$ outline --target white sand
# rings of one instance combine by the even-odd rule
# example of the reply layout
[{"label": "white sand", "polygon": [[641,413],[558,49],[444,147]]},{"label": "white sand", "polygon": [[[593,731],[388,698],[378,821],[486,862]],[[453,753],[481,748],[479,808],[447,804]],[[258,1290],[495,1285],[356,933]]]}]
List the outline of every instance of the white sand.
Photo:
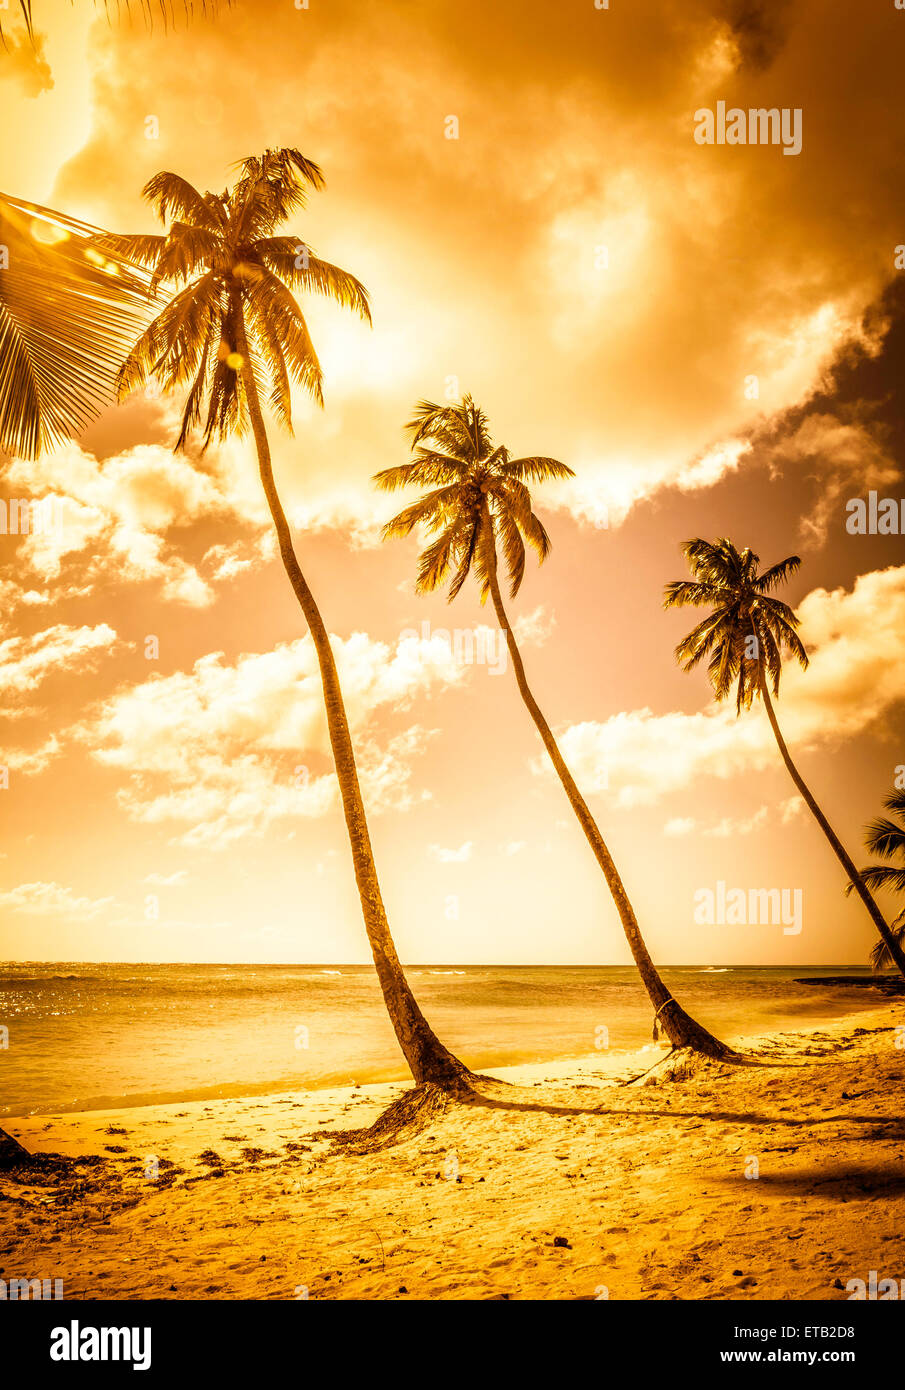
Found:
[{"label": "white sand", "polygon": [[[4,1126],[31,1149],[70,1155],[105,1154],[110,1176],[95,1168],[90,1192],[74,1196],[69,1182],[23,1185],[0,1179],[0,1277],[62,1277],[67,1297],[95,1297],[438,1298],[598,1298],[746,1298],[847,1299],[846,1282],[877,1268],[881,1277],[905,1278],[905,1052],[896,1047],[905,1004],[886,1005],[815,1030],[746,1040],[751,1066],[705,1065],[688,1079],[622,1087],[603,1057],[504,1069],[505,1084],[483,1084],[481,1103],[454,1106],[424,1129],[372,1154],[333,1149],[317,1132],[368,1125],[405,1086],[388,1085],[9,1120]],[[649,1065],[657,1054],[649,1050],[621,1066],[630,1075]],[[207,1149],[221,1160],[201,1161]]]}]

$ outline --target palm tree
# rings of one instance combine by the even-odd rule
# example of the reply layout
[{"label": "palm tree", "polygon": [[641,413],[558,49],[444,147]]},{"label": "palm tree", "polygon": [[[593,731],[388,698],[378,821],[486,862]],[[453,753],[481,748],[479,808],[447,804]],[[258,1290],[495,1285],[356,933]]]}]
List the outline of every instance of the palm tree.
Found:
[{"label": "palm tree", "polygon": [[405,537],[421,525],[434,537],[420,557],[415,591],[424,594],[435,590],[450,576],[449,601],[458,594],[473,567],[479,585],[482,604],[490,595],[500,628],[504,632],[520,692],[609,887],[635,961],[655,1011],[654,1038],[661,1025],[675,1047],[689,1047],[711,1056],[727,1056],[731,1051],[696,1022],[677,1003],[658,974],[641,935],[627,892],[597,825],[564,760],[549,725],[528,686],[524,664],[503,604],[498,577],[497,544],[509,578],[510,596],[515,598],[523,578],[526,540],[542,563],[551,548],[548,534],[534,511],[527,484],[574,476],[570,467],[547,457],[511,458],[507,448],[493,445],[485,415],[467,394],[458,405],[441,406],[422,400],[410,425],[414,461],[377,473],[374,482],[387,492],[409,486],[429,489],[425,496],[399,513],[384,529],[384,538]]},{"label": "palm tree", "polygon": [[[860,876],[870,889],[887,888],[900,893],[905,892],[905,790],[897,790],[884,799],[884,807],[898,815],[899,823],[886,817],[879,817],[865,828],[864,840],[868,851],[888,860],[900,859],[900,864],[870,864],[860,870]],[[895,967],[897,963],[885,940],[881,938],[873,946],[870,956],[872,967],[877,971]],[[890,931],[901,948],[905,940],[905,907],[892,920]],[[850,882],[845,889],[847,896],[853,890]]]},{"label": "palm tree", "polygon": [[0,194],[0,450],[32,460],[41,450],[72,436],[114,398],[115,377],[123,355],[149,316],[148,275],[112,250],[98,250],[99,229],[42,206]]},{"label": "palm tree", "polygon": [[791,757],[776,718],[769,687],[778,696],[784,649],[805,669],[809,659],[797,632],[799,620],[792,608],[770,594],[800,568],[800,558],[794,554],[760,573],[760,557],[747,548],[740,552],[726,537],[711,543],[699,538],[686,542],[682,548],[694,578],[666,585],[663,607],[706,606],[714,610],[683,639],[675,649],[675,657],[685,671],[691,671],[708,656],[708,675],[718,702],[728,696],[735,685],[737,714],[750,707],[756,695],[760,695],[784,763],[797,789],[820,826],[848,876],[851,887],[862,900],[892,959],[905,976],[905,953],[887,925],[866,884],[805,783]]},{"label": "palm tree", "polygon": [[274,479],[261,399],[264,390],[271,413],[291,430],[290,382],[300,385],[322,404],[322,371],[294,291],[311,291],[331,298],[371,322],[367,291],[351,274],[317,257],[295,236],[275,234],[288,216],[306,206],[308,190],[324,187],[322,171],[296,149],[280,148],[240,161],[235,184],[221,194],[202,193],[175,173],[160,172],[143,190],[164,223],[172,216],[168,234],[115,236],[104,242],[152,269],[152,287],[172,286],[172,297],[132,349],[120,372],[121,396],[153,377],[166,389],[188,387],[177,449],[184,446],[191,430],[203,421],[203,444],[252,428],[260,477],[275,529],[283,564],[310,631],[319,663],[329,732],[364,921],[381,988],[400,1046],[415,1079],[455,1091],[472,1075],[439,1041],[422,1014],[407,982],[390,933],[375,866],[347,716],[327,628],[300,567]]}]

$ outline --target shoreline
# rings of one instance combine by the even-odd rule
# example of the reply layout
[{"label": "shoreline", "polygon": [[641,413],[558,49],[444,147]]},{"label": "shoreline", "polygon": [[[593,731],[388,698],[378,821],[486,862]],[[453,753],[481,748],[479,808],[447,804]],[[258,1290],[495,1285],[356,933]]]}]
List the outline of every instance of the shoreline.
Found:
[{"label": "shoreline", "polygon": [[[0,1127],[7,1128],[27,1119],[141,1110],[251,1099],[274,1099],[300,1093],[318,1095],[339,1091],[408,1085],[410,1079],[401,1054],[396,1065],[382,1063],[370,1073],[360,1067],[332,1076],[314,1076],[308,1083],[288,1075],[270,1080],[231,1082],[224,1081],[182,1088],[176,1086],[156,1092],[135,1091],[113,1096],[89,1096],[84,1102],[77,1099],[56,1104],[48,1099],[30,1107],[17,1100],[15,1109],[0,1107]],[[508,1078],[526,1067],[560,1075],[564,1067],[580,1068],[593,1060],[604,1073],[615,1073],[636,1065],[642,1070],[669,1048],[661,1041],[653,1043],[648,1032],[646,1041],[636,1045],[610,1046],[599,1051],[567,1051],[541,1056],[526,1048],[522,1056],[510,1061],[513,1047],[493,1048],[474,1055],[462,1053],[472,1070]],[[825,1014],[796,1012],[787,1019],[757,1020],[770,1033],[781,1031],[806,1031],[811,1027],[856,1018],[890,1000],[905,994],[905,981],[868,975],[862,976],[806,977],[790,981],[795,984],[844,988],[858,987],[859,997],[841,1013],[841,1001],[832,1001]],[[745,1046],[748,1038],[763,1035],[736,1031],[712,1019],[709,1026],[731,1046]]]},{"label": "shoreline", "polygon": [[66,1298],[599,1298],[718,1298],[846,1299],[846,1282],[877,1268],[884,1277],[905,1277],[905,1130],[901,1110],[904,1009],[889,1003],[809,1029],[755,1035],[746,1039],[747,1065],[702,1062],[680,1081],[656,1073],[631,1087],[597,1055],[502,1069],[473,1103],[453,1105],[395,1143],[365,1154],[332,1144],[328,1132],[368,1126],[409,1086],[398,1083],[9,1120],[4,1127],[31,1150],[84,1159],[77,1183],[55,1174],[0,1178],[7,1235],[1,1276],[62,1277]]}]

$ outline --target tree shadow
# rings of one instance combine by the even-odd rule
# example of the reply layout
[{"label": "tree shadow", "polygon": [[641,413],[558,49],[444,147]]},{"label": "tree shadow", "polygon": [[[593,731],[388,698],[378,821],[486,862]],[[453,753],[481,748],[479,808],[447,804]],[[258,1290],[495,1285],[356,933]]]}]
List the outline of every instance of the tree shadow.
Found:
[{"label": "tree shadow", "polygon": [[884,1133],[865,1137],[885,1138],[894,1140],[905,1139],[905,1121],[898,1118],[888,1122],[882,1114],[858,1115],[835,1111],[817,1116],[795,1116],[762,1114],[754,1111],[742,1112],[714,1109],[683,1110],[659,1107],[627,1108],[603,1105],[585,1106],[560,1105],[548,1102],[518,1100],[511,1095],[495,1096],[474,1089],[456,1099],[460,1105],[529,1113],[541,1112],[554,1116],[598,1116],[602,1118],[634,1119],[667,1118],[675,1122],[686,1120],[707,1120],[745,1126],[784,1126],[791,1129],[843,1122],[884,1128]]},{"label": "tree shadow", "polygon": [[[724,1184],[734,1186],[756,1182],[759,1188],[800,1196],[804,1194],[823,1195],[832,1200],[843,1202],[862,1196],[893,1196],[905,1193],[905,1173],[900,1166],[862,1163],[858,1164],[840,1164],[824,1167],[812,1167],[777,1173],[761,1173],[755,1181],[738,1174],[728,1174],[715,1180]],[[713,1182],[714,1176],[710,1173],[708,1180]]]}]

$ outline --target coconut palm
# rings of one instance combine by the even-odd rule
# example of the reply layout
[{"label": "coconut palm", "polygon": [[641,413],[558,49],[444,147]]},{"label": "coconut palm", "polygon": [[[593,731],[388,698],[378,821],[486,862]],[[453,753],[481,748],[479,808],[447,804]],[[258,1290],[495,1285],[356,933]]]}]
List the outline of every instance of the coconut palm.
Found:
[{"label": "coconut palm", "polygon": [[490,596],[512,660],[518,687],[612,894],[629,945],[654,1009],[654,1037],[661,1026],[675,1047],[687,1046],[712,1056],[728,1056],[729,1050],[681,1009],[658,974],[644,942],[627,892],[597,825],[564,760],[551,729],[529,687],[521,655],[503,603],[498,576],[498,546],[508,578],[511,598],[517,594],[524,574],[526,541],[542,563],[551,549],[548,534],[535,512],[527,484],[574,476],[567,465],[547,457],[511,458],[507,448],[493,445],[484,413],[467,394],[458,405],[441,406],[422,400],[409,427],[415,460],[377,473],[375,483],[387,492],[411,486],[427,489],[426,495],[400,512],[384,529],[384,538],[404,537],[420,526],[434,537],[421,553],[415,591],[428,594],[449,579],[449,601],[456,597],[472,569],[478,582],[482,604]]},{"label": "coconut palm", "polygon": [[59,212],[0,194],[0,450],[31,460],[43,449],[72,436],[113,399],[116,374],[124,354],[149,316],[148,275],[113,250],[100,251],[96,243],[101,231]]},{"label": "coconut palm", "polygon": [[[865,827],[864,840],[867,850],[883,859],[890,860],[898,859],[900,863],[870,864],[860,870],[860,876],[869,889],[886,888],[899,893],[905,893],[905,790],[897,790],[884,800],[884,806],[898,816],[898,821],[881,816]],[[885,942],[882,938],[873,945],[870,956],[871,964],[876,971],[895,967],[897,963]],[[905,942],[905,907],[890,923],[890,931],[901,948]],[[845,889],[847,896],[853,890],[850,882]]]},{"label": "coconut palm", "polygon": [[795,785],[823,831],[848,876],[851,887],[862,900],[892,959],[905,976],[905,953],[888,926],[866,884],[795,766],[778,724],[771,696],[779,693],[783,651],[787,651],[805,670],[809,659],[797,632],[799,620],[792,608],[771,594],[800,568],[800,557],[792,555],[760,573],[760,557],[747,548],[740,551],[726,537],[711,543],[697,537],[682,546],[693,578],[666,585],[663,607],[699,606],[713,609],[675,648],[675,657],[685,671],[691,671],[708,657],[708,676],[718,701],[727,697],[735,687],[737,713],[749,708],[758,694],[762,700],[782,758]]},{"label": "coconut palm", "polygon": [[322,404],[322,372],[296,293],[309,291],[329,297],[371,322],[367,291],[353,275],[315,256],[297,235],[276,235],[286,218],[305,207],[309,190],[325,186],[321,169],[294,149],[280,148],[239,162],[235,183],[223,193],[202,193],[175,173],[161,172],[143,190],[164,223],[171,218],[168,234],[116,236],[103,242],[151,268],[153,289],[168,286],[172,296],[135,345],[120,371],[120,392],[124,395],[153,377],[165,389],[188,388],[176,449],[184,446],[193,428],[202,427],[204,444],[252,429],[260,477],[275,528],[282,562],[307,623],[319,663],[330,737],[365,926],[382,991],[401,1049],[416,1080],[456,1090],[471,1074],[438,1040],[425,1019],[406,980],[391,935],[381,895],[338,672],[326,626],[298,562],[286,516],[276,488],[262,404],[263,392],[272,415],[291,430],[290,383],[298,384]]}]

